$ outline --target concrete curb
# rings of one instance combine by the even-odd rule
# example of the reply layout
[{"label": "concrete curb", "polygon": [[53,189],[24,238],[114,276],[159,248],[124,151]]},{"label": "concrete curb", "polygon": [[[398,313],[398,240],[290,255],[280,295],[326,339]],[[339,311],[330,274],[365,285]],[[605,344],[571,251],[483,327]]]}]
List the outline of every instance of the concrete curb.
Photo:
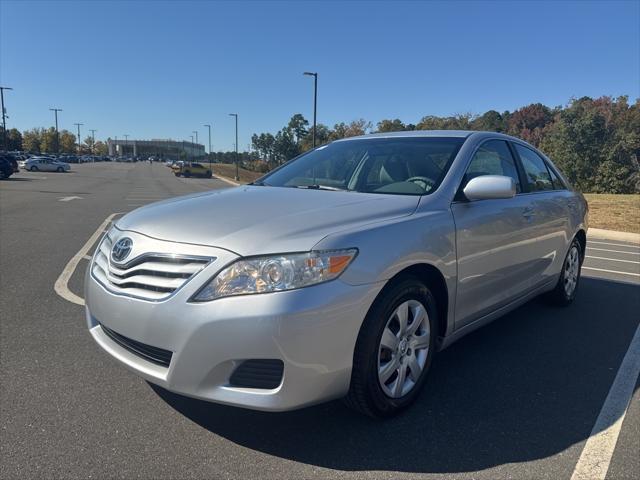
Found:
[{"label": "concrete curb", "polygon": [[612,240],[615,240],[640,244],[640,234],[635,233],[614,231],[602,229],[592,228],[588,228],[588,237],[593,238]]},{"label": "concrete curb", "polygon": [[214,174],[214,178],[221,180],[234,186],[238,186],[241,185],[241,184],[225,177],[218,175]]}]

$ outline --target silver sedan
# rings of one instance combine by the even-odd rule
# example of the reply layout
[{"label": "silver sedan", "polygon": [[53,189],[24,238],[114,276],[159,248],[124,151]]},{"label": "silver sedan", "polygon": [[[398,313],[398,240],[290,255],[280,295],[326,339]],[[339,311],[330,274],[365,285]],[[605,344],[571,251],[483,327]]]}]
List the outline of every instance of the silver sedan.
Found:
[{"label": "silver sedan", "polygon": [[282,411],[342,397],[356,410],[372,416],[391,416],[413,402],[423,386],[434,354],[468,333],[543,293],[555,304],[567,306],[575,299],[586,245],[587,205],[582,195],[574,190],[548,157],[521,140],[497,133],[457,131],[423,131],[370,135],[333,142],[302,155],[250,185],[178,198],[146,206],[124,216],[101,240],[86,275],[86,319],[93,338],[106,351],[138,375],[169,390],[200,399],[261,410]]}]

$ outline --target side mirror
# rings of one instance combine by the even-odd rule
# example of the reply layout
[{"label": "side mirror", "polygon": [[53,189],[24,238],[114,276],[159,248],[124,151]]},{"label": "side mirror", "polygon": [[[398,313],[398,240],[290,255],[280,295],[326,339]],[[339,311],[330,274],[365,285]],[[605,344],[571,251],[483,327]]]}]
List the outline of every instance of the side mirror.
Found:
[{"label": "side mirror", "polygon": [[501,199],[505,199],[514,197],[516,193],[516,186],[514,180],[510,177],[498,175],[483,175],[472,179],[467,183],[463,190],[465,197],[469,200]]}]

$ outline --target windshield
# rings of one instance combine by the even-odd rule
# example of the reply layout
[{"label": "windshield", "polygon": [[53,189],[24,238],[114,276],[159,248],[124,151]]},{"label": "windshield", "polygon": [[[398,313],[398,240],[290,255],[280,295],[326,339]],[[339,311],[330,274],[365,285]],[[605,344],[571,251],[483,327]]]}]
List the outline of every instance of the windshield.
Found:
[{"label": "windshield", "polygon": [[293,160],[271,173],[261,178],[256,184],[269,186],[351,191],[386,194],[425,195],[435,191],[444,177],[463,142],[464,138],[420,137],[422,138],[376,138],[335,142],[318,148]]}]

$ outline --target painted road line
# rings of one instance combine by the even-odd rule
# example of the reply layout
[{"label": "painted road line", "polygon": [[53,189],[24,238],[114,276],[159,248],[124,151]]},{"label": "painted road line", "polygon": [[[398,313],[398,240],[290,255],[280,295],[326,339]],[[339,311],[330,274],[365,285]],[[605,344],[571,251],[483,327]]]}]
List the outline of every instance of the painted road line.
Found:
[{"label": "painted road line", "polygon": [[76,196],[66,196],[68,197],[63,197],[58,200],[61,202],[67,202],[78,199],[82,199],[82,197]]},{"label": "painted road line", "polygon": [[640,245],[634,244],[624,244],[618,243],[604,242],[592,240],[588,240],[588,245],[592,244],[607,245],[615,246],[620,247],[636,248],[636,249],[640,248]]},{"label": "painted road line", "polygon": [[596,248],[587,246],[587,250],[593,250],[609,252],[617,253],[621,253],[635,255],[640,255],[640,251],[638,252],[633,252],[616,250],[606,249]]},{"label": "painted road line", "polygon": [[118,213],[113,213],[107,217],[77,253],[71,258],[54,284],[54,289],[58,295],[69,302],[84,306],[84,299],[71,292],[68,287],[68,282],[80,262],[87,254],[90,249],[103,233],[111,221]]},{"label": "painted road line", "polygon": [[588,270],[601,272],[617,274],[624,275],[632,276],[636,277],[640,277],[640,273],[635,273],[618,271],[596,268],[582,266],[582,270]]},{"label": "painted road line", "polygon": [[591,434],[585,445],[570,480],[604,480],[608,470],[625,416],[629,406],[640,371],[640,325],[636,330],[600,412],[593,427]]},{"label": "painted road line", "polygon": [[629,263],[636,264],[640,264],[640,261],[615,259],[604,257],[592,256],[586,255],[585,258],[589,258],[594,259],[611,261],[618,262]]}]

